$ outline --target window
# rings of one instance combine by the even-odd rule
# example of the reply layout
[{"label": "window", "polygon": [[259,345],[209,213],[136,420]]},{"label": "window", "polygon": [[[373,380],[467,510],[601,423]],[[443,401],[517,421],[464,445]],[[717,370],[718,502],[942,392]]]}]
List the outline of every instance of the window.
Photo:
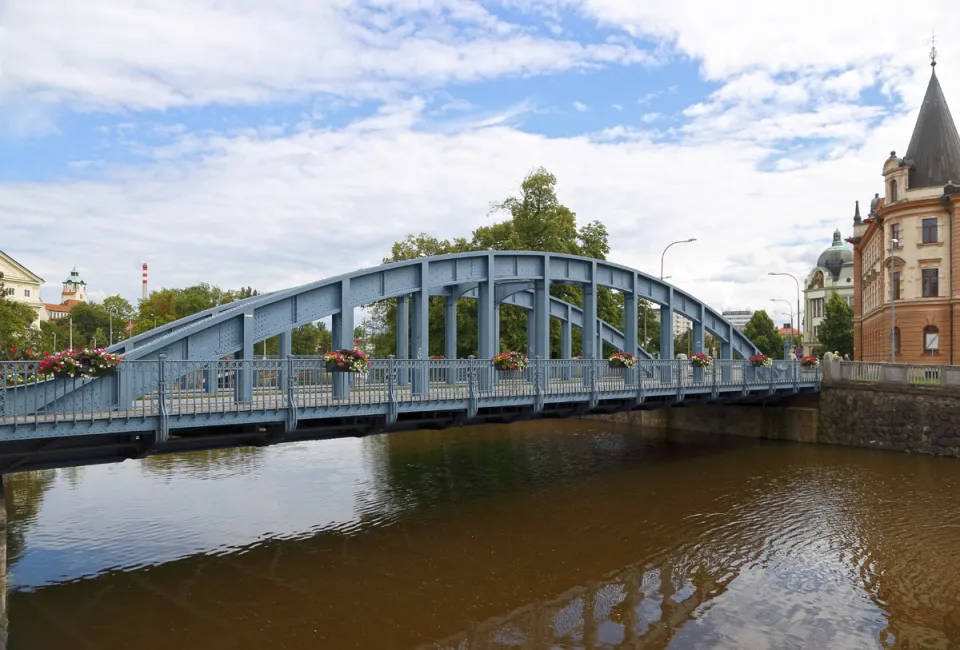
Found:
[{"label": "window", "polygon": [[899,327],[894,327],[894,351],[899,354],[901,350],[901,335]]},{"label": "window", "polygon": [[926,218],[922,220],[922,242],[925,244],[938,242],[938,235],[937,218]]},{"label": "window", "polygon": [[27,297],[31,297],[31,290],[29,289],[25,289],[24,292],[24,296]]},{"label": "window", "polygon": [[922,269],[922,297],[938,297],[938,269],[934,268],[935,269]]},{"label": "window", "polygon": [[819,325],[815,325],[813,329],[814,329],[814,338],[818,338],[819,329]]},{"label": "window", "polygon": [[896,223],[891,225],[891,239],[896,240],[893,244],[894,248],[900,248],[902,245],[900,226],[900,224]]},{"label": "window", "polygon": [[823,298],[818,298],[811,301],[811,307],[812,317],[819,318],[823,316],[824,300]]},{"label": "window", "polygon": [[893,272],[893,293],[894,299],[898,300],[901,299],[901,272]]},{"label": "window", "polygon": [[5,288],[4,291],[5,295],[14,295],[15,293],[15,289],[11,287],[12,288]]},{"label": "window", "polygon": [[898,200],[898,188],[896,180],[892,180],[890,184],[890,199],[892,203]]},{"label": "window", "polygon": [[923,329],[924,343],[924,350],[928,352],[935,352],[939,350],[939,332],[937,326],[928,325]]}]

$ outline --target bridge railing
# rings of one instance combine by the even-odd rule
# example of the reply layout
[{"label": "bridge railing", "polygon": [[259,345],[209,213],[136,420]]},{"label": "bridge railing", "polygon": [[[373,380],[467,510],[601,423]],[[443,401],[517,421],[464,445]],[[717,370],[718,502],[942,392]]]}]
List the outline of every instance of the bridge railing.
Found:
[{"label": "bridge railing", "polygon": [[646,393],[715,393],[806,386],[820,382],[818,369],[802,369],[796,361],[776,362],[770,368],[756,368],[741,360],[715,360],[710,368],[695,368],[688,360],[642,360],[633,368],[613,368],[607,360],[530,360],[528,367],[520,371],[498,371],[490,360],[466,359],[437,360],[375,359],[365,373],[329,372],[321,358],[301,358],[195,361],[164,360],[122,361],[113,374],[95,379],[43,379],[37,376],[34,362],[0,362],[0,425],[116,418],[174,417],[195,414],[333,407],[346,405],[399,404],[489,399],[523,401],[554,399],[563,395],[631,396]]},{"label": "bridge railing", "polygon": [[921,364],[905,364],[882,362],[867,362],[845,361],[835,359],[825,364],[824,372],[825,378],[859,382],[881,382],[897,384],[939,386],[960,388],[960,366]]}]

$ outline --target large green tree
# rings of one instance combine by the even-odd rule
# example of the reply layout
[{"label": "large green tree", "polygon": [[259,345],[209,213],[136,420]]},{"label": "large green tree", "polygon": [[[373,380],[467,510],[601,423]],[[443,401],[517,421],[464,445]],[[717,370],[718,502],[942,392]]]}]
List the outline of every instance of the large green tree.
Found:
[{"label": "large green tree", "polygon": [[26,304],[9,299],[0,282],[0,358],[11,359],[17,359],[25,357],[26,350],[31,349],[37,334],[31,327],[36,319],[36,312]]},{"label": "large green tree", "polygon": [[824,351],[833,351],[841,356],[848,355],[853,356],[853,309],[843,298],[834,292],[824,306],[824,318],[818,328],[818,339]]},{"label": "large green tree", "polygon": [[[578,228],[575,213],[559,201],[556,190],[557,178],[542,167],[527,175],[520,186],[518,194],[492,204],[491,214],[507,214],[507,219],[475,229],[470,237],[442,240],[428,234],[410,235],[394,244],[389,257],[383,258],[385,263],[443,254],[479,250],[531,250],[582,255],[604,260],[610,249],[608,231],[602,223],[595,221]],[[396,330],[394,301],[383,301],[372,306],[372,331],[377,357],[395,353]],[[525,350],[527,343],[527,318],[525,310],[505,304],[500,307],[501,349]],[[477,353],[477,309],[475,300],[461,300],[458,305],[458,324],[457,355],[462,358]],[[411,356],[444,355],[444,298],[435,297],[430,300],[430,350],[411,350]],[[621,294],[601,287],[597,297],[599,317],[623,330],[623,302]],[[658,340],[659,330],[654,309],[642,302],[639,329],[642,338],[645,319],[648,339]],[[582,307],[582,294],[578,287],[557,284],[551,287],[551,295]],[[560,322],[552,321],[551,326],[551,356],[560,355]],[[581,348],[580,331],[574,329],[573,344],[575,353]]]},{"label": "large green tree", "polygon": [[771,358],[779,359],[783,358],[784,350],[784,340],[774,322],[763,309],[755,312],[744,328],[744,335],[749,339],[759,348],[761,353]]}]

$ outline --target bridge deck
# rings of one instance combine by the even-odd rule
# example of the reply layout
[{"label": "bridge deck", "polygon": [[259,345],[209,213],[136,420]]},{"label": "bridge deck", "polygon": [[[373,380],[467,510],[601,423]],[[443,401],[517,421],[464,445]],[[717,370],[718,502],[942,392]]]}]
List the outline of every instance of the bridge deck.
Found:
[{"label": "bridge deck", "polygon": [[0,389],[0,471],[5,454],[22,458],[40,451],[87,444],[130,445],[161,449],[180,436],[231,435],[247,426],[279,428],[281,437],[304,437],[303,429],[349,432],[387,430],[402,420],[448,424],[493,417],[500,419],[659,407],[695,402],[774,397],[819,388],[819,370],[781,361],[768,368],[755,368],[743,361],[715,361],[711,368],[697,370],[687,361],[640,361],[635,369],[612,369],[606,360],[564,360],[534,361],[522,372],[497,372],[488,360],[374,360],[366,374],[329,373],[318,358],[273,360],[169,361],[124,361],[115,375],[87,380],[60,379],[41,381],[31,374],[30,364],[6,362]]}]

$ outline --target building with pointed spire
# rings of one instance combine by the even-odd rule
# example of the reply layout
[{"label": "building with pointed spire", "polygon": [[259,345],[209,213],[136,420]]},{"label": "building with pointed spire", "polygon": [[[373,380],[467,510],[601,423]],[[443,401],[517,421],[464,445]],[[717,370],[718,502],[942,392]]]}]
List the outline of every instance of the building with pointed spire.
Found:
[{"label": "building with pointed spire", "polygon": [[952,364],[960,362],[960,226],[954,227],[960,214],[960,138],[936,73],[936,50],[931,51],[931,76],[905,156],[899,158],[894,150],[881,167],[885,190],[874,197],[868,217],[861,219],[858,210],[854,220],[854,235],[849,241],[854,244],[854,356],[857,360],[913,363]]}]

